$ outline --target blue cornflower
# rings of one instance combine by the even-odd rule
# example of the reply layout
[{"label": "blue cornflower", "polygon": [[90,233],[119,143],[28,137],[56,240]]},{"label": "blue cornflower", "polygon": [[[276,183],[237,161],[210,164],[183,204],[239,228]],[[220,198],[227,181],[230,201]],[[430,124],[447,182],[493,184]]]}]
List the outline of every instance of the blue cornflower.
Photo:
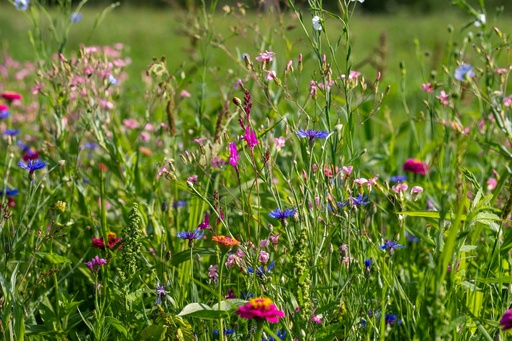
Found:
[{"label": "blue cornflower", "polygon": [[420,240],[421,239],[417,237],[413,234],[411,234],[407,232],[405,232],[405,236],[409,243],[419,242]]},{"label": "blue cornflower", "polygon": [[[275,263],[273,260],[268,266],[266,270],[265,269],[263,265],[260,265],[259,268],[256,269],[256,276],[257,274],[260,278],[261,277],[269,272],[274,268]],[[248,271],[251,275],[252,274],[254,273],[254,269],[252,267],[248,266]]]},{"label": "blue cornflower", "polygon": [[363,329],[367,327],[367,322],[363,317],[359,322],[358,324],[362,327],[360,328],[364,328]]},{"label": "blue cornflower", "polygon": [[202,230],[196,228],[193,232],[187,231],[182,232],[178,232],[177,235],[179,238],[184,239],[191,241],[192,241],[195,239],[201,239],[203,236],[204,235],[204,231],[200,231]]},{"label": "blue cornflower", "polygon": [[[223,332],[224,335],[230,335],[234,333],[236,331],[233,329],[224,329]],[[216,329],[214,329],[213,332],[214,335],[219,335],[219,331]]]},{"label": "blue cornflower", "polygon": [[370,259],[368,259],[364,261],[364,263],[365,267],[369,268],[371,266],[372,262]]},{"label": "blue cornflower", "polygon": [[302,129],[298,129],[300,130],[296,131],[296,135],[301,138],[307,138],[311,141],[312,141],[316,138],[326,138],[329,134],[329,132],[325,131],[319,131],[313,130],[311,129],[306,131]]},{"label": "blue cornflower", "polygon": [[0,110],[0,119],[4,119],[9,117],[10,115],[9,111],[7,110]]},{"label": "blue cornflower", "polygon": [[9,136],[14,136],[19,134],[20,132],[20,130],[16,129],[7,129],[5,130],[4,130],[3,134]]},{"label": "blue cornflower", "polygon": [[365,201],[367,198],[367,196],[364,196],[360,194],[356,197],[351,199],[353,200],[352,201],[353,205],[357,206],[362,205],[364,206],[370,203],[370,201]]},{"label": "blue cornflower", "polygon": [[84,149],[89,149],[93,150],[97,148],[98,148],[98,144],[91,142],[85,142],[83,146]]},{"label": "blue cornflower", "polygon": [[395,241],[386,240],[383,246],[378,247],[383,250],[387,250],[392,251],[400,248],[404,248],[406,247],[400,244],[399,244]]},{"label": "blue cornflower", "polygon": [[249,299],[254,297],[254,293],[249,292],[246,294],[242,292],[240,292],[241,295],[244,300],[249,300]]},{"label": "blue cornflower", "polygon": [[18,166],[24,169],[29,171],[29,173],[33,173],[35,170],[39,170],[44,168],[46,165],[46,163],[45,162],[38,159],[34,160],[28,160],[27,163],[21,160],[18,162]]},{"label": "blue cornflower", "polygon": [[18,194],[19,193],[18,189],[11,189],[8,187],[5,188],[0,190],[0,195],[4,195],[4,192],[6,196],[14,196]]},{"label": "blue cornflower", "polygon": [[463,64],[456,68],[455,72],[454,73],[454,77],[456,80],[463,81],[467,78],[471,78],[475,76],[475,73],[473,72],[473,68],[471,65],[467,64]]},{"label": "blue cornflower", "polygon": [[26,11],[28,8],[30,1],[28,0],[14,0],[14,4],[17,10],[22,11]]},{"label": "blue cornflower", "polygon": [[[279,340],[285,340],[288,332],[284,331],[277,330],[276,332],[276,336],[277,335]],[[275,337],[269,336],[269,338],[268,339],[264,339],[261,341],[279,341],[274,338]]]},{"label": "blue cornflower", "polygon": [[157,284],[156,291],[157,297],[155,301],[155,305],[159,305],[163,302],[162,301],[168,293],[165,289],[167,287],[158,283]]},{"label": "blue cornflower", "polygon": [[71,14],[70,18],[72,22],[72,23],[76,23],[80,21],[83,17],[82,13],[78,12],[75,12]]},{"label": "blue cornflower", "polygon": [[393,182],[402,182],[407,180],[409,178],[405,175],[396,175],[398,176],[394,176],[390,177],[390,181]]},{"label": "blue cornflower", "polygon": [[184,201],[175,201],[177,202],[173,202],[173,205],[172,203],[173,208],[185,207],[186,206],[186,202]]},{"label": "blue cornflower", "polygon": [[281,219],[283,220],[294,215],[297,211],[297,208],[294,208],[282,210],[278,208],[269,213],[269,216],[275,219]]}]

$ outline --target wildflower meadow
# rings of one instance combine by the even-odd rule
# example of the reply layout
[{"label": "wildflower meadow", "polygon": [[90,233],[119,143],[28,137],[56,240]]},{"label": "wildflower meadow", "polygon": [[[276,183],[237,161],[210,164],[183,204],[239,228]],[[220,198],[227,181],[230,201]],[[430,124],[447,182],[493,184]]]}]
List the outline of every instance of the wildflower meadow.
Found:
[{"label": "wildflower meadow", "polygon": [[[318,0],[301,3],[290,1],[266,9],[251,1],[224,5],[215,1],[181,9],[174,24],[176,38],[152,40],[151,33],[141,39],[144,50],[167,45],[170,54],[143,59],[126,41],[109,41],[117,32],[112,20],[120,4],[90,6],[87,1],[8,0],[0,5],[0,17],[11,26],[0,31],[2,50],[0,57],[0,232],[3,249],[0,260],[0,333],[9,340],[512,340],[512,224],[512,147],[511,24],[503,10],[480,1],[452,0],[455,23],[438,21],[422,36],[440,36],[442,44],[414,39],[403,49],[389,44],[390,34],[366,43],[360,16],[365,0],[340,0],[331,9]],[[140,11],[124,25],[148,25],[155,32],[161,29]],[[416,25],[410,17],[400,31]],[[134,72],[133,65],[144,65],[142,72]]]}]

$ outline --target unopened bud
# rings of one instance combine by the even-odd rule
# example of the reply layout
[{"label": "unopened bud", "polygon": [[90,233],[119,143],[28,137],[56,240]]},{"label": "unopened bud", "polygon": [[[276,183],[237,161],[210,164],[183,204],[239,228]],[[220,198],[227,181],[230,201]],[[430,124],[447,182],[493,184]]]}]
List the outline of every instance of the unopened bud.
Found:
[{"label": "unopened bud", "polygon": [[237,97],[233,97],[233,99],[232,100],[235,105],[240,106],[241,106],[242,102],[241,99],[240,99]]}]

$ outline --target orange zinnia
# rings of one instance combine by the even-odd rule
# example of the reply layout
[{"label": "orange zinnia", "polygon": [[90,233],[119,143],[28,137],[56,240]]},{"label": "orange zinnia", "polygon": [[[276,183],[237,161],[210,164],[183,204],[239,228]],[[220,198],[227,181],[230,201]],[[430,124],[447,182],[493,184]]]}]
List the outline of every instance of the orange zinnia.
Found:
[{"label": "orange zinnia", "polygon": [[240,242],[233,238],[225,236],[214,236],[213,235],[212,240],[218,244],[223,246],[230,247],[236,246],[240,244]]}]

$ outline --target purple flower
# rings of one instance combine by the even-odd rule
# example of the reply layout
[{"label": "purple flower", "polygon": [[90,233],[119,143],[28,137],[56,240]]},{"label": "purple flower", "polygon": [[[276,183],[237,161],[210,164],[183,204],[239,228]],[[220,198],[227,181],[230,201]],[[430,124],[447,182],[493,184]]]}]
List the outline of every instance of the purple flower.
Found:
[{"label": "purple flower", "polygon": [[370,201],[365,201],[367,198],[367,196],[364,196],[360,194],[357,197],[353,198],[352,199],[352,203],[354,206],[358,206],[362,205],[364,206],[370,203]]},{"label": "purple flower", "polygon": [[158,283],[157,284],[156,291],[157,297],[155,301],[155,305],[159,305],[163,302],[162,301],[168,293],[165,289],[167,287]]},{"label": "purple flower", "polygon": [[249,126],[246,126],[245,129],[245,134],[242,138],[247,142],[247,144],[251,150],[251,152],[258,143],[258,141],[255,133],[253,129],[252,131]]},{"label": "purple flower", "polygon": [[207,214],[206,212],[204,221],[200,223],[197,227],[201,230],[203,230],[211,228],[210,222],[210,218],[208,212]]},{"label": "purple flower", "polygon": [[229,160],[228,158],[228,163],[232,165],[233,167],[237,168],[238,166],[238,161],[240,157],[238,154],[236,146],[237,145],[233,142],[232,141],[229,145],[230,153]]},{"label": "purple flower", "polygon": [[177,235],[179,238],[184,239],[191,241],[195,239],[201,239],[203,236],[204,235],[204,231],[202,231],[196,228],[193,232],[187,231],[182,232],[178,232]]},{"label": "purple flower", "polygon": [[505,331],[512,328],[512,309],[508,309],[503,315],[500,321],[500,326],[501,326],[503,331]]},{"label": "purple flower", "polygon": [[329,132],[325,131],[319,131],[313,130],[311,129],[306,131],[302,129],[298,129],[300,130],[296,131],[296,135],[301,138],[307,138],[311,141],[312,141],[316,138],[326,138],[329,134]]},{"label": "purple flower", "polygon": [[406,247],[400,244],[399,244],[395,241],[386,240],[383,246],[378,247],[383,250],[387,250],[392,251],[400,248],[404,248]]},{"label": "purple flower", "polygon": [[21,167],[21,168],[29,171],[29,173],[33,173],[35,170],[39,170],[44,168],[46,165],[46,163],[45,162],[38,159],[34,160],[28,160],[27,163],[21,160],[18,162],[18,166]]},{"label": "purple flower", "polygon": [[186,202],[184,201],[179,200],[175,202],[174,201],[172,205],[173,207],[174,208],[184,207],[186,206]]},{"label": "purple flower", "polygon": [[83,17],[82,13],[78,12],[75,12],[71,14],[70,18],[72,22],[72,23],[76,23],[80,21]]},{"label": "purple flower", "polygon": [[463,64],[456,68],[454,75],[454,78],[459,81],[463,81],[467,78],[471,78],[475,76],[475,73],[473,72],[473,68],[471,65],[467,64]]},{"label": "purple flower", "polygon": [[390,181],[393,182],[402,182],[407,180],[409,178],[405,175],[396,175],[398,176],[394,176],[390,177]]},{"label": "purple flower", "polygon": [[102,265],[106,264],[107,262],[106,260],[97,256],[93,258],[92,257],[91,261],[85,263],[91,271],[95,274],[96,274],[98,270],[102,267]]},{"label": "purple flower", "polygon": [[9,111],[7,110],[0,110],[0,119],[4,119],[9,117],[10,115]]},{"label": "purple flower", "polygon": [[297,208],[294,208],[282,210],[278,208],[269,213],[269,216],[275,219],[281,219],[283,220],[289,217],[294,215],[297,211]]},{"label": "purple flower", "polygon": [[16,129],[7,129],[2,133],[5,135],[10,136],[14,136],[19,134],[20,132],[20,130]]}]

